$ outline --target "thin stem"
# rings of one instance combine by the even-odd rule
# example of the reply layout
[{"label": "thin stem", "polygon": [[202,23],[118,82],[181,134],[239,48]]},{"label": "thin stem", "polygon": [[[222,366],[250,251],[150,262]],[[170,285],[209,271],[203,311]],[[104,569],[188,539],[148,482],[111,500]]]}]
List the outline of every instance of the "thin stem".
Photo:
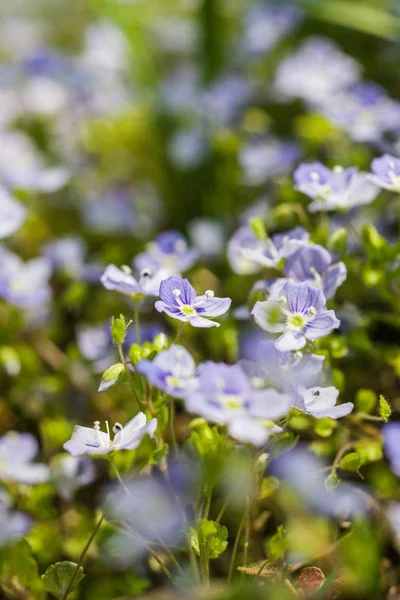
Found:
[{"label": "thin stem", "polygon": [[175,402],[173,398],[171,398],[170,401],[169,422],[170,433],[172,444],[173,449],[175,454],[177,454],[178,450],[178,446],[176,437],[175,426]]},{"label": "thin stem", "polygon": [[[143,545],[157,562],[163,571],[173,584],[173,580],[172,575],[168,568],[162,561],[155,551],[151,547],[147,541],[140,534],[130,527],[128,523],[123,522],[123,525],[127,528],[129,528],[129,534],[135,537],[139,538]],[[127,529],[124,529],[124,532],[127,536],[128,532]]]},{"label": "thin stem", "polygon": [[74,581],[77,575],[85,557],[104,519],[104,515],[102,515],[96,526],[94,530],[90,536],[78,560],[77,564],[62,598],[62,600],[66,600],[71,590]]},{"label": "thin stem", "polygon": [[267,565],[269,564],[270,560],[268,559],[266,559],[261,565],[259,569],[256,574],[256,577],[262,576],[261,575]]},{"label": "thin stem", "polygon": [[207,550],[205,542],[204,537],[200,529],[199,528],[198,536],[199,542],[200,564],[201,573],[202,577],[202,581],[204,586],[210,586],[209,563],[207,554]]},{"label": "thin stem", "polygon": [[353,441],[346,444],[339,450],[336,456],[332,465],[331,472],[332,474],[336,474],[336,471],[339,469],[341,462],[345,455],[348,451],[353,449],[356,443],[356,442]]},{"label": "thin stem", "polygon": [[134,307],[134,325],[135,331],[136,343],[141,346],[140,320],[139,322],[139,302],[135,300]]},{"label": "thin stem", "polygon": [[227,582],[230,583],[233,575],[234,566],[241,535],[245,523],[246,517],[246,513],[245,511],[241,520],[236,536],[232,553],[229,570],[228,578]]},{"label": "thin stem", "polygon": [[126,361],[122,348],[121,344],[118,344],[117,346],[119,354],[120,360],[124,367],[134,396],[139,409],[139,411],[143,411],[137,392],[133,381],[132,376]]},{"label": "thin stem", "polygon": [[378,416],[370,415],[366,413],[359,412],[354,415],[356,417],[362,418],[364,420],[369,421],[380,422],[384,422],[384,420],[382,417]]},{"label": "thin stem", "polygon": [[178,344],[179,341],[185,325],[185,322],[181,322],[175,339],[174,344]]},{"label": "thin stem", "polygon": [[246,517],[245,522],[246,520],[245,534],[244,551],[243,564],[245,565],[247,564],[250,533],[250,496],[248,493],[246,501]]},{"label": "thin stem", "polygon": [[201,582],[198,564],[195,552],[193,550],[189,534],[186,534],[186,538],[189,557],[194,576],[196,583],[200,583]]}]

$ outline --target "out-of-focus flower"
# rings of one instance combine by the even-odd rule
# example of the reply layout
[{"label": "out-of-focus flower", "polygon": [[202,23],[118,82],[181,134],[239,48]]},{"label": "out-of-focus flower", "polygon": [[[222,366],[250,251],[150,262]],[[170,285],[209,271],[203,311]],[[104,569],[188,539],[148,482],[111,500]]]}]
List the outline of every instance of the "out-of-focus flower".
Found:
[{"label": "out-of-focus flower", "polygon": [[301,12],[293,5],[274,2],[270,4],[260,4],[250,7],[246,14],[243,44],[245,52],[251,55],[259,55],[267,52],[275,46],[282,38],[290,33],[297,26],[301,19]]},{"label": "out-of-focus flower", "polygon": [[400,118],[400,103],[393,100],[387,96],[383,88],[374,83],[365,81],[354,85],[327,98],[320,106],[320,111],[335,125],[341,128],[354,140],[360,142],[380,142],[384,133],[397,129]]},{"label": "out-of-focus flower", "polygon": [[184,347],[177,345],[173,345],[169,348],[159,353],[152,361],[144,359],[137,363],[137,370],[145,375],[153,385],[174,397],[182,398],[195,383],[195,374],[196,366],[193,358]]},{"label": "out-of-focus flower", "polygon": [[193,265],[197,258],[198,254],[196,250],[189,248],[186,240],[183,235],[175,231],[168,231],[159,235],[156,240],[148,244],[146,251],[138,254],[133,261],[138,270],[149,269],[153,272],[161,268],[169,269],[171,272],[180,273],[187,270]]},{"label": "out-of-focus flower", "polygon": [[269,178],[291,172],[294,165],[298,160],[300,154],[298,145],[293,142],[283,142],[268,138],[256,138],[243,146],[239,155],[239,161],[243,171],[243,175],[244,183],[251,186],[257,186],[262,184]]},{"label": "out-of-focus flower", "polygon": [[310,163],[306,164],[301,164],[296,170],[294,174],[296,189],[313,199],[313,202],[308,206],[311,212],[322,210],[350,209],[354,207],[370,203],[375,199],[379,191],[377,187],[370,182],[368,174],[359,172],[356,168],[343,168],[338,166],[331,170],[320,163]]},{"label": "out-of-focus flower", "polygon": [[11,503],[10,498],[4,490],[0,490],[0,547],[4,546],[17,540],[28,532],[31,525],[31,521],[30,517],[20,512],[13,511],[11,508]]},{"label": "out-of-focus flower", "polygon": [[188,225],[189,232],[191,240],[201,257],[208,259],[215,259],[221,255],[223,251],[225,240],[225,234],[223,224],[219,221],[215,219],[201,218],[195,218]]},{"label": "out-of-focus flower", "polygon": [[326,310],[326,300],[322,291],[316,288],[307,282],[299,283],[287,282],[279,293],[279,297],[273,297],[264,302],[257,302],[254,307],[252,313],[258,325],[263,329],[271,333],[282,333],[275,343],[277,350],[282,351],[299,350],[305,346],[307,339],[315,340],[329,334],[340,325],[333,310]]},{"label": "out-of-focus flower", "polygon": [[129,267],[118,268],[115,265],[109,264],[100,279],[103,286],[109,290],[115,290],[127,295],[134,297],[149,296],[158,296],[160,291],[160,286],[161,282],[167,279],[171,276],[171,271],[161,268],[153,273],[148,269],[143,269],[138,280],[134,278]]},{"label": "out-of-focus flower", "polygon": [[382,431],[384,440],[384,446],[386,454],[389,459],[390,465],[393,472],[400,478],[400,423],[389,423],[383,427]]},{"label": "out-of-focus flower", "polygon": [[160,290],[160,300],[155,303],[156,309],[160,312],[164,312],[169,316],[177,319],[183,322],[189,322],[193,327],[208,328],[214,326],[219,327],[219,323],[209,320],[209,319],[223,315],[229,309],[231,302],[231,298],[216,298],[212,290],[207,290],[203,295],[197,296],[195,291],[187,279],[182,279],[175,277],[171,277],[161,283]]},{"label": "out-of-focus flower", "polygon": [[204,118],[221,126],[228,127],[233,124],[240,110],[244,108],[251,98],[253,91],[248,79],[241,75],[233,74],[228,74],[215,81],[208,89],[203,92],[202,99],[202,106]]},{"label": "out-of-focus flower", "polygon": [[0,132],[0,143],[2,150],[0,157],[0,178],[5,186],[10,189],[18,188],[46,193],[53,193],[64,187],[70,178],[70,173],[68,169],[62,166],[52,167],[46,167],[43,159],[28,137],[25,133],[14,131]]},{"label": "out-of-focus flower", "polygon": [[115,424],[113,428],[114,438],[111,440],[107,422],[107,432],[100,431],[100,423],[96,421],[93,428],[79,426],[75,426],[71,439],[66,442],[63,447],[67,451],[73,456],[81,456],[87,454],[105,455],[111,452],[121,450],[132,450],[138,447],[141,441],[146,434],[153,438],[157,427],[157,419],[153,419],[148,422],[144,413],[140,412],[124,426],[118,423]]},{"label": "out-of-focus flower", "polygon": [[39,449],[37,441],[35,437],[28,433],[20,433],[12,431],[7,433],[0,438],[0,480],[7,481],[12,481],[25,484],[38,484],[46,482],[50,479],[50,470],[46,465],[32,462],[38,453]]},{"label": "out-of-focus flower", "polygon": [[400,192],[400,159],[385,153],[384,155],[379,158],[375,158],[372,162],[371,166],[373,174],[370,176],[370,180],[377,186],[381,188],[397,192]]},{"label": "out-of-focus flower", "polygon": [[326,298],[329,299],[333,297],[338,287],[345,281],[347,274],[347,270],[343,261],[332,265],[332,258],[329,252],[321,246],[316,244],[308,244],[301,247],[287,258],[284,269],[285,274],[288,279],[293,281],[300,282],[307,281],[317,287],[322,289]]},{"label": "out-of-focus flower", "polygon": [[97,283],[104,268],[102,265],[93,263],[85,263],[86,246],[80,238],[69,236],[55,239],[47,243],[43,250],[43,254],[50,262],[52,270],[60,272],[65,276],[75,280],[86,281]]},{"label": "out-of-focus flower", "polygon": [[171,160],[175,166],[183,170],[187,170],[195,168],[203,162],[207,156],[208,152],[208,148],[206,139],[201,129],[197,128],[182,129],[175,132],[168,145],[168,153]]},{"label": "out-of-focus flower", "polygon": [[55,485],[60,496],[65,500],[71,500],[79,488],[88,485],[94,481],[95,477],[95,469],[92,461],[88,458],[83,458],[71,456],[62,456],[53,468],[53,476]]},{"label": "out-of-focus flower", "polygon": [[5,188],[0,186],[0,239],[6,238],[19,229],[25,220],[27,212],[24,206],[15,199]]},{"label": "out-of-focus flower", "polygon": [[2,262],[0,273],[0,296],[12,304],[28,310],[38,307],[42,307],[47,304],[51,296],[51,289],[49,285],[49,279],[51,275],[51,268],[48,260],[44,257],[35,258],[25,262],[21,260],[18,256],[2,248],[0,248],[0,255]]},{"label": "out-of-focus flower", "polygon": [[138,183],[133,189],[123,186],[117,186],[103,193],[89,196],[82,205],[83,218],[88,227],[94,231],[106,234],[133,234],[141,239],[146,238],[153,233],[162,214],[162,207],[157,193],[153,186],[147,183]]},{"label": "out-of-focus flower", "polygon": [[271,432],[271,421],[285,416],[291,407],[291,397],[273,389],[253,390],[249,379],[239,365],[229,365],[222,363],[205,362],[199,369],[198,382],[196,388],[185,397],[185,405],[188,411],[202,416],[211,421],[227,425],[229,433],[236,439],[243,442],[249,442],[257,446],[261,446],[266,443]]},{"label": "out-of-focus flower", "polygon": [[346,519],[352,516],[366,513],[369,506],[363,496],[357,493],[357,489],[346,488],[341,485],[333,492],[325,487],[324,480],[324,463],[316,456],[312,454],[303,446],[299,446],[280,456],[271,464],[271,472],[295,490],[312,512],[316,511],[323,514],[328,514],[341,519]]},{"label": "out-of-focus flower", "polygon": [[303,386],[297,386],[296,391],[301,401],[296,405],[301,409],[317,418],[322,418],[329,417],[335,419],[337,419],[347,415],[353,410],[354,404],[350,402],[338,405],[336,405],[337,399],[339,395],[339,390],[333,386],[324,388],[319,387],[315,387],[307,389]]},{"label": "out-of-focus flower", "polygon": [[237,230],[228,243],[228,257],[233,270],[237,273],[242,274],[254,273],[262,267],[280,268],[282,262],[299,248],[306,244],[309,238],[308,232],[301,227],[297,227],[289,231],[282,234],[276,234],[271,238],[267,237],[263,240],[257,238],[250,226],[242,226]]},{"label": "out-of-focus flower", "polygon": [[183,529],[187,524],[185,516],[176,496],[167,485],[153,477],[139,476],[131,480],[125,480],[124,489],[115,486],[108,494],[105,501],[104,511],[107,517],[112,520],[127,523],[132,532],[127,531],[127,536],[121,533],[112,537],[109,542],[109,547],[111,552],[110,559],[122,567],[125,567],[146,554],[147,550],[140,538],[157,545],[172,545],[177,543],[183,535]]},{"label": "out-of-focus flower", "polygon": [[318,37],[310,37],[305,40],[295,53],[282,61],[279,66],[275,78],[274,87],[277,94],[284,100],[290,100],[299,98],[311,104],[318,103],[326,99],[330,102],[331,94],[347,86],[359,80],[360,70],[358,63],[352,58],[343,53],[337,45],[328,38]]}]

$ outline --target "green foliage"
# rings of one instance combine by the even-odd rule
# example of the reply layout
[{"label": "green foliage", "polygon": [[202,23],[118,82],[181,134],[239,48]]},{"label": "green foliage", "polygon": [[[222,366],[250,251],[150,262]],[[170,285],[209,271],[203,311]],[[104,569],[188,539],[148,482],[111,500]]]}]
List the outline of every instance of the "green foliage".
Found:
[{"label": "green foliage", "polygon": [[1,550],[0,571],[0,581],[2,590],[11,597],[15,597],[20,598],[30,596],[38,600],[42,600],[45,596],[42,582],[39,576],[36,562],[32,555],[30,545],[24,540],[20,540],[18,543],[8,548]]},{"label": "green foliage", "polygon": [[261,481],[260,499],[265,499],[269,498],[279,489],[280,483],[279,479],[273,476],[263,477]]},{"label": "green foliage", "polygon": [[77,566],[74,562],[64,561],[55,564],[48,567],[42,578],[45,590],[60,599],[64,598],[67,591],[71,593],[77,588],[84,577],[84,571],[82,567],[77,570]]},{"label": "green foliage", "polygon": [[255,236],[260,240],[265,240],[267,236],[266,230],[265,229],[265,225],[261,218],[257,217],[256,217],[249,219],[249,224]]},{"label": "green foliage", "polygon": [[125,374],[125,366],[121,363],[116,363],[111,366],[104,372],[102,376],[101,381],[107,383],[112,382],[111,387],[115,386],[121,381]]},{"label": "green foliage", "polygon": [[377,395],[373,390],[369,389],[358,389],[355,399],[355,405],[357,410],[362,413],[371,414],[376,406],[377,400]]},{"label": "green foliage", "polygon": [[340,463],[340,469],[341,469],[349,471],[358,471],[361,465],[361,459],[360,455],[356,452],[353,452],[346,454],[343,458]]},{"label": "green foliage", "polygon": [[315,425],[314,429],[315,433],[321,437],[326,438],[330,437],[334,431],[337,427],[337,422],[329,417],[318,419],[315,420]]},{"label": "green foliage", "polygon": [[384,422],[388,422],[389,419],[392,413],[392,409],[390,405],[383,395],[379,395],[379,414],[383,420]]},{"label": "green foliage", "polygon": [[299,440],[299,436],[291,432],[287,432],[280,436],[273,448],[271,452],[274,458],[293,449],[297,444]]},{"label": "green foliage", "polygon": [[196,523],[196,527],[190,529],[190,535],[191,545],[197,556],[200,556],[200,545],[199,538],[201,535],[207,548],[209,559],[216,559],[224,552],[228,544],[228,529],[224,526],[210,520],[203,519]]},{"label": "green foliage", "polygon": [[119,318],[112,317],[111,322],[111,331],[114,342],[117,346],[121,345],[125,339],[127,328],[127,324],[123,315],[121,314]]},{"label": "green foliage", "polygon": [[282,558],[289,548],[287,536],[284,528],[281,524],[277,529],[276,533],[271,537],[268,543],[268,559],[273,562],[277,561]]}]

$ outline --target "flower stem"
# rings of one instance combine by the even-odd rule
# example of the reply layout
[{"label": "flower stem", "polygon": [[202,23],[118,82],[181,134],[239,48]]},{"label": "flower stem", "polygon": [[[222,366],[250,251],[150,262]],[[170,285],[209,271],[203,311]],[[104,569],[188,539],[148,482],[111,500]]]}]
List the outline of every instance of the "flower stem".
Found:
[{"label": "flower stem", "polygon": [[246,511],[245,511],[241,520],[236,536],[232,553],[229,570],[228,578],[227,582],[230,583],[233,575],[234,566],[241,535],[245,523],[246,517]]},{"label": "flower stem", "polygon": [[199,542],[200,564],[201,573],[202,577],[202,581],[204,586],[210,586],[209,563],[207,555],[207,550],[205,542],[204,537],[200,529],[198,535]]},{"label": "flower stem", "polygon": [[141,335],[140,331],[139,312],[139,302],[135,300],[134,307],[134,325],[135,331],[136,343],[141,346]]},{"label": "flower stem", "polygon": [[174,398],[170,398],[169,424],[170,430],[170,435],[173,449],[175,454],[177,454],[178,450],[178,446],[176,437],[175,424],[175,403]]},{"label": "flower stem", "polygon": [[122,348],[121,344],[118,344],[117,346],[120,359],[125,369],[135,400],[139,409],[139,411],[143,411],[133,380],[132,376],[126,361]]},{"label": "flower stem", "polygon": [[185,322],[181,322],[175,339],[174,344],[178,344],[179,341],[185,325]]},{"label": "flower stem", "polygon": [[96,526],[94,530],[90,536],[78,560],[77,564],[62,598],[62,600],[66,600],[70,592],[73,584],[85,557],[104,519],[104,515],[102,515]]}]

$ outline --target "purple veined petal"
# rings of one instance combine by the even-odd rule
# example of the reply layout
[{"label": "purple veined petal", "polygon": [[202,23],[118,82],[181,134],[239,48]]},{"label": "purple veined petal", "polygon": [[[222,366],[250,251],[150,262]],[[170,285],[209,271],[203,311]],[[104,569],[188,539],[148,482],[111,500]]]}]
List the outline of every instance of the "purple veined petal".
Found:
[{"label": "purple veined petal", "polygon": [[[193,287],[187,279],[183,279],[173,276],[161,282],[160,289],[160,298],[166,305],[174,307],[179,305],[178,298],[182,304],[191,305],[195,302],[196,297],[196,293]],[[176,289],[181,293],[178,297],[173,294]]]},{"label": "purple veined petal", "polygon": [[266,444],[272,432],[266,427],[255,419],[250,418],[242,415],[242,416],[232,419],[228,426],[228,431],[231,437],[243,443],[249,443],[257,447],[261,447]]},{"label": "purple veined petal", "polygon": [[159,368],[165,372],[169,372],[176,377],[183,377],[185,378],[193,376],[196,368],[195,361],[186,349],[182,346],[173,344],[168,349],[161,352],[156,356],[153,362]]},{"label": "purple veined petal", "polygon": [[268,300],[263,302],[260,301],[256,302],[251,314],[253,315],[256,322],[262,329],[271,333],[278,333],[284,331],[286,324],[286,316],[282,306],[277,300]]},{"label": "purple veined petal", "polygon": [[151,296],[159,296],[161,283],[165,280],[172,276],[178,276],[169,270],[162,268],[156,271],[148,276],[141,276],[139,283],[143,290],[146,295]]},{"label": "purple veined petal", "polygon": [[250,382],[247,376],[239,364],[231,365],[223,363],[215,363],[211,361],[207,361],[198,367],[199,385],[200,389],[211,395],[222,393],[230,395],[237,395],[241,396],[250,394],[252,390]]},{"label": "purple veined petal", "polygon": [[188,316],[184,315],[181,311],[178,305],[175,307],[167,305],[162,301],[155,301],[155,307],[158,312],[165,312],[169,316],[173,318],[177,319],[183,322],[188,322],[189,320]]},{"label": "purple veined petal", "polygon": [[327,335],[340,326],[340,321],[337,319],[333,310],[327,311],[323,310],[316,314],[314,319],[308,323],[304,328],[304,333],[307,338],[311,340],[315,340]]},{"label": "purple veined petal", "polygon": [[343,262],[339,262],[329,267],[328,268],[323,279],[323,288],[325,297],[328,299],[332,298],[334,296],[337,289],[346,280],[347,276],[347,268]]},{"label": "purple veined petal", "polygon": [[302,332],[298,330],[288,330],[276,340],[275,344],[275,348],[280,352],[285,352],[295,350],[299,350],[304,347],[306,343],[306,339]]},{"label": "purple veined petal", "polygon": [[232,300],[229,298],[222,298],[210,297],[210,298],[205,295],[201,296],[198,296],[194,305],[198,313],[202,316],[210,317],[214,317],[221,316],[229,310]]},{"label": "purple veined petal", "polygon": [[279,419],[287,415],[293,403],[292,397],[287,394],[283,394],[271,388],[253,392],[248,402],[248,409],[252,416],[272,420]]},{"label": "purple veined petal", "polygon": [[323,275],[327,269],[331,265],[332,259],[330,253],[324,248],[316,244],[308,244],[298,249],[295,253],[288,257],[285,266],[285,273],[288,278],[293,279],[298,282],[301,282],[314,279],[314,270],[320,275]]},{"label": "purple veined petal", "polygon": [[200,316],[196,315],[197,316],[193,316],[189,317],[189,322],[192,326],[200,328],[202,328],[219,327],[221,325],[217,322],[213,321],[209,319],[204,318]]},{"label": "purple veined petal", "polygon": [[326,306],[326,301],[322,290],[314,288],[308,281],[300,283],[289,282],[281,289],[281,294],[287,301],[287,310],[294,314],[298,313],[302,314],[306,313],[308,309],[312,307],[318,310]]},{"label": "purple veined petal", "polygon": [[108,434],[99,430],[92,428],[84,427],[77,425],[74,429],[71,439],[64,443],[63,448],[73,456],[80,456],[86,454],[107,454],[110,450],[110,440]]},{"label": "purple veined petal", "polygon": [[220,424],[225,424],[229,419],[225,408],[217,402],[213,400],[212,396],[204,393],[203,391],[195,391],[197,392],[190,393],[184,398],[185,408],[190,413],[199,415],[212,422]]},{"label": "purple veined petal", "polygon": [[35,458],[39,450],[38,442],[32,434],[28,433],[20,433],[11,431],[0,437],[0,463],[4,462],[5,463],[9,462],[16,463],[27,463]]}]

